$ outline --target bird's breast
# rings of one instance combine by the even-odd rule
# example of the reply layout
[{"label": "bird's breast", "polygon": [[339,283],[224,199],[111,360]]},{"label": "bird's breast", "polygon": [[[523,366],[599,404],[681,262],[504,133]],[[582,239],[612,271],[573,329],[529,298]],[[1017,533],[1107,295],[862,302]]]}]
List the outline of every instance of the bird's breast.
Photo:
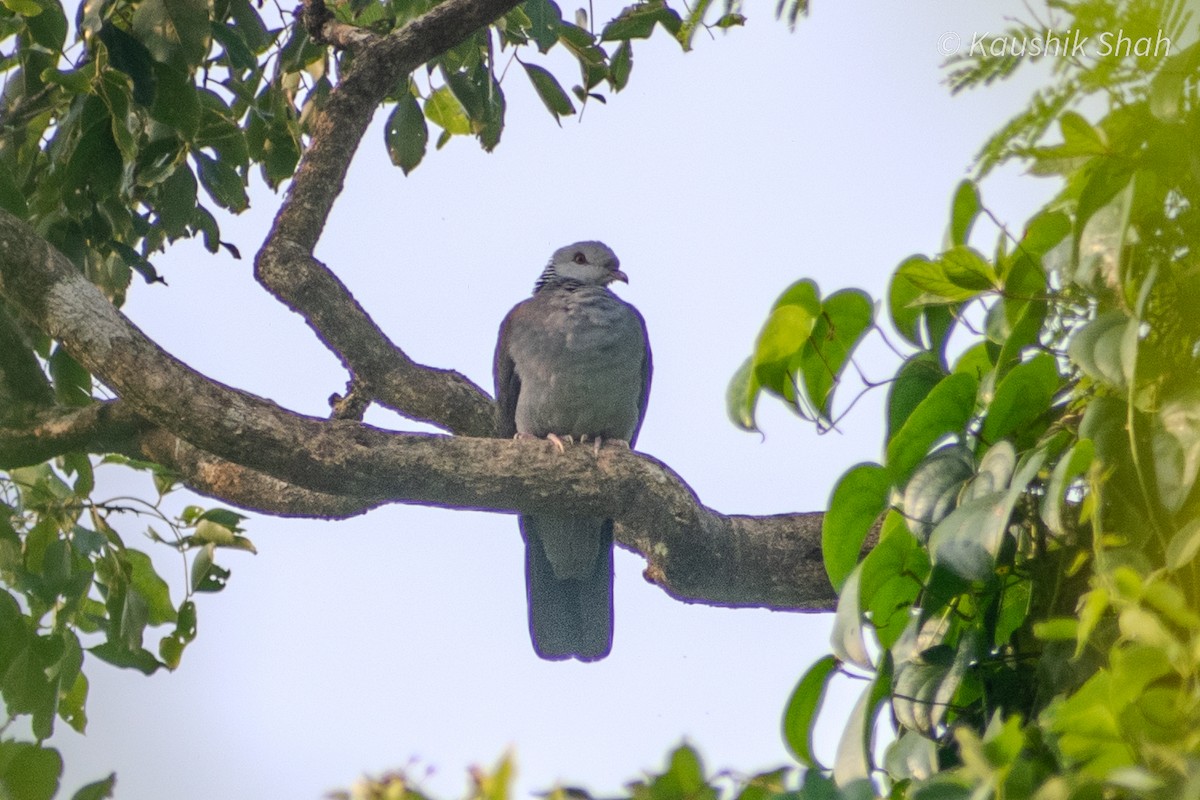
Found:
[{"label": "bird's breast", "polygon": [[517,333],[512,340],[512,358],[521,383],[516,412],[517,431],[542,436],[549,434],[629,439],[637,425],[646,348],[640,322],[630,308],[609,294],[607,298],[572,293],[543,314],[539,326]]}]

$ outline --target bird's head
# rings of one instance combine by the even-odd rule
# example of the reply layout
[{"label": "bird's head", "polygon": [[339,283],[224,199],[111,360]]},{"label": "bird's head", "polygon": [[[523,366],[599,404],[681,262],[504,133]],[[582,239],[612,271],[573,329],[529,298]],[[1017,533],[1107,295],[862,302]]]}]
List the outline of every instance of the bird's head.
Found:
[{"label": "bird's head", "polygon": [[553,254],[538,282],[538,287],[557,281],[572,281],[582,285],[605,286],[615,281],[628,282],[628,277],[620,269],[619,260],[614,252],[605,244],[595,241],[583,241],[560,248]]}]

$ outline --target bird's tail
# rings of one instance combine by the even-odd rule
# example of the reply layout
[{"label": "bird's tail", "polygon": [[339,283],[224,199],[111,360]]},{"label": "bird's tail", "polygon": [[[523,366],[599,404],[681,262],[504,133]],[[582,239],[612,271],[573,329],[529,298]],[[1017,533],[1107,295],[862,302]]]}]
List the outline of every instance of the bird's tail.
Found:
[{"label": "bird's tail", "polygon": [[598,660],[610,653],[613,627],[612,591],[613,571],[612,521],[596,518],[537,515],[520,517],[520,525],[526,544],[526,576],[530,631],[535,651],[544,659],[559,660],[573,657],[582,661]]}]

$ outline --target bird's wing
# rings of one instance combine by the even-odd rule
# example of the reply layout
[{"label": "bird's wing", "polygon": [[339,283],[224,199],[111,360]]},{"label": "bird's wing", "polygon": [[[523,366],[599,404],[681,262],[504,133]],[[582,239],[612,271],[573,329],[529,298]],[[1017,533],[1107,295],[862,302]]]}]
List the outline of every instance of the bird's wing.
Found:
[{"label": "bird's wing", "polygon": [[522,305],[518,305],[511,310],[502,323],[499,332],[493,367],[498,414],[497,419],[497,436],[501,438],[511,438],[517,434],[515,416],[521,383],[509,350],[509,342],[510,332],[515,320],[519,318]]},{"label": "bird's wing", "polygon": [[645,417],[652,379],[653,366],[652,361],[652,353],[644,320],[641,314],[631,306],[637,322],[640,328],[643,341],[645,345],[641,376],[641,390],[638,402],[638,413],[637,422],[630,439],[630,447],[634,445]]}]

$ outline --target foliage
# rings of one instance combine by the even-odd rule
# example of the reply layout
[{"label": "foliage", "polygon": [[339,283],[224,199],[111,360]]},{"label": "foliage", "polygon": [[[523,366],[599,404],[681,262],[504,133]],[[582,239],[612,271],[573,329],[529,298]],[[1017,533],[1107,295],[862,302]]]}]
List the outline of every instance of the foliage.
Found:
[{"label": "foliage", "polygon": [[[0,476],[0,580],[7,589],[0,594],[0,684],[9,720],[27,719],[35,743],[6,738],[0,742],[0,782],[5,798],[49,798],[55,794],[62,765],[56,750],[39,744],[52,735],[57,717],[81,733],[87,725],[86,704],[89,684],[84,670],[85,652],[113,665],[151,674],[161,667],[174,669],[196,633],[195,593],[220,591],[230,574],[212,561],[217,545],[253,550],[249,541],[237,533],[241,516],[222,509],[187,508],[177,520],[166,517],[158,507],[174,481],[157,467],[110,456],[105,461],[150,471],[160,494],[155,504],[124,496],[102,503],[91,498],[94,482],[92,463],[84,456],[64,458],[57,468],[47,464],[10,470]],[[183,550],[196,547],[184,600],[176,605],[147,553],[128,546],[112,523],[115,516],[132,513],[151,516],[171,534],[165,541],[150,525],[146,530],[147,538]],[[102,797],[112,777],[81,789],[76,797]],[[145,646],[148,628],[166,626],[154,653]]]},{"label": "foliage", "polygon": [[[6,78],[0,100],[0,208],[28,222],[120,307],[135,273],[150,283],[165,283],[151,259],[177,239],[199,236],[209,251],[241,255],[221,238],[219,216],[246,210],[252,173],[276,190],[296,171],[309,136],[335,85],[353,65],[353,55],[314,41],[298,15],[282,21],[248,0],[84,0],[70,25],[61,0],[5,0],[0,5],[0,72]],[[0,465],[0,686],[8,716],[0,725],[0,797],[33,800],[54,796],[63,767],[57,751],[44,745],[58,717],[80,732],[86,727],[87,655],[148,674],[163,666],[174,670],[196,632],[195,593],[221,590],[230,574],[214,562],[216,548],[254,550],[240,529],[243,517],[225,509],[190,507],[170,517],[163,504],[176,479],[160,466],[111,455],[101,460],[80,451],[51,460],[9,452]],[[663,0],[643,0],[620,10],[598,30],[582,10],[569,22],[554,0],[529,0],[436,58],[390,92],[384,142],[395,164],[408,173],[426,157],[430,122],[438,128],[438,149],[454,136],[474,136],[487,151],[500,142],[506,106],[502,82],[515,61],[556,120],[627,86],[633,65],[633,43],[662,28],[687,51],[700,28],[727,28],[744,23],[736,0],[725,1],[720,14],[710,1],[677,10]],[[0,301],[0,426],[16,431],[31,426],[41,410],[94,406],[108,394],[64,348]],[[398,30],[436,5],[435,0],[342,0],[325,4],[335,20],[381,34]],[[176,602],[148,554],[126,545],[117,516],[148,515],[167,536],[145,527],[149,541],[175,549],[185,568],[184,597]],[[150,472],[156,490],[154,499],[97,499],[94,471],[103,464]],[[578,77],[566,92],[553,72],[535,63],[557,47],[578,65]],[[113,776],[79,790],[77,799],[111,796]],[[780,9],[794,22],[804,4],[791,2]],[[152,627],[163,628],[157,647],[144,641]]]},{"label": "foliage", "polygon": [[[783,769],[746,776],[725,773],[711,774],[707,772],[697,751],[685,742],[668,755],[664,769],[630,782],[626,786],[630,800],[717,800],[720,796],[733,800],[765,800],[787,790],[797,780],[791,770]],[[402,770],[373,778],[363,778],[348,791],[330,794],[331,800],[431,800],[420,787],[420,782]],[[466,800],[509,800],[515,769],[511,755],[505,755],[490,772],[475,766],[471,771],[471,779]],[[558,786],[542,795],[550,800],[591,800],[592,795],[582,788]],[[833,788],[829,780],[812,772],[805,781],[809,785]]]},{"label": "foliage", "polygon": [[[939,255],[907,258],[893,273],[886,303],[892,325],[910,348],[889,385],[884,458],[849,469],[834,490],[824,524],[824,560],[839,597],[831,655],[818,661],[800,680],[784,714],[784,737],[797,760],[813,772],[826,770],[812,750],[812,731],[828,682],[843,672],[867,679],[830,769],[838,790],[802,791],[804,797],[858,797],[864,782],[891,798],[1179,798],[1200,792],[1200,425],[1200,325],[1194,312],[1200,297],[1200,44],[1194,43],[1154,57],[1114,57],[1061,67],[1058,84],[988,144],[979,160],[982,173],[1003,158],[1022,157],[1034,174],[1061,177],[1063,190],[1015,235],[1003,227],[990,257],[971,245],[975,223],[990,217],[973,182],[963,182],[954,195],[946,247]],[[730,385],[730,414],[739,425],[753,427],[756,398],[765,390],[822,425],[831,422],[833,390],[847,369],[847,355],[875,320],[845,313],[844,291],[823,299],[810,280],[790,287],[771,310],[753,354]],[[1155,36],[1155,31],[1194,31],[1177,3],[1052,3],[1068,16],[1062,28]],[[1074,97],[1103,92],[1108,110],[1095,124],[1046,96]],[[1000,74],[987,54],[951,75],[957,88]],[[1051,121],[1057,125],[1061,143],[1040,143]],[[873,530],[879,538],[862,559],[859,551]],[[876,738],[881,723],[894,734]]]},{"label": "foliage", "polygon": [[[1200,466],[1200,323],[1189,313],[1199,299],[1200,44],[1163,53],[1117,53],[1052,60],[1054,81],[980,151],[980,175],[1011,158],[1064,183],[1060,194],[1015,235],[1002,227],[991,255],[976,250],[976,223],[991,216],[971,181],[955,191],[945,250],[900,263],[885,298],[891,323],[909,349],[889,386],[884,457],[846,472],[833,493],[823,536],[826,570],[840,593],[832,652],[802,676],[784,714],[784,737],[804,771],[782,770],[744,778],[708,774],[690,746],[674,751],[664,771],[627,787],[635,800],[800,798],[1131,797],[1170,798],[1200,793],[1200,498],[1195,489]],[[213,253],[223,246],[217,214],[245,210],[252,167],[271,188],[291,178],[324,102],[354,58],[313,41],[302,25],[267,20],[249,0],[87,0],[71,28],[59,0],[4,0],[0,12],[3,123],[0,127],[0,208],[28,221],[120,306],[133,275],[162,282],[150,259],[174,240],[198,235]],[[221,589],[229,573],[212,563],[216,547],[252,549],[233,511],[190,507],[173,519],[161,507],[174,478],[155,465],[109,456],[115,467],[147,470],[155,480],[156,500],[96,500],[93,458],[75,453],[0,472],[0,679],[9,722],[0,728],[0,797],[48,798],[57,791],[62,760],[44,743],[58,717],[81,731],[86,723],[86,655],[146,672],[175,667],[196,631],[195,593]],[[433,122],[439,148],[454,136],[473,136],[489,151],[501,140],[506,104],[502,82],[515,61],[555,120],[628,85],[635,42],[661,29],[688,50],[699,27],[729,28],[745,21],[735,1],[714,14],[710,0],[677,10],[662,0],[638,1],[597,29],[582,10],[569,22],[553,0],[527,1],[393,88],[384,145],[405,173],[424,160]],[[801,280],[780,296],[729,392],[730,415],[748,429],[763,391],[826,430],[839,420],[835,399],[859,342],[879,329],[870,297],[854,289],[823,296],[813,281]],[[1051,20],[1015,26],[998,40],[1069,30],[1096,40],[1119,29],[1134,40],[1163,34],[1177,43],[1196,26],[1182,0],[1051,0]],[[25,420],[43,383],[59,406],[88,406],[105,395],[84,369],[44,333],[22,330],[22,355],[38,367],[30,385],[0,386],[0,423]],[[125,545],[115,514],[151,514],[171,535],[146,530],[151,541],[194,553],[183,599],[177,605],[147,554]],[[810,738],[829,681],[846,672],[867,680],[830,770],[819,763]],[[350,0],[328,4],[337,20],[385,34],[433,7],[425,0]],[[951,66],[952,90],[988,84],[1035,60],[991,44]],[[415,785],[400,773],[360,784],[348,797],[424,797]],[[507,797],[512,767],[506,758],[493,772],[477,772],[472,797]],[[544,57],[559,45],[580,70],[567,91]],[[79,790],[77,799],[111,796],[113,776]],[[1095,123],[1074,109],[1088,98],[1108,109]],[[782,0],[777,12],[794,23],[807,3]],[[144,644],[150,627],[163,628],[156,654]],[[17,719],[30,728],[31,742],[8,732]],[[885,719],[896,733],[886,744],[874,735]],[[0,306],[0,323],[22,324],[12,310]]]}]

